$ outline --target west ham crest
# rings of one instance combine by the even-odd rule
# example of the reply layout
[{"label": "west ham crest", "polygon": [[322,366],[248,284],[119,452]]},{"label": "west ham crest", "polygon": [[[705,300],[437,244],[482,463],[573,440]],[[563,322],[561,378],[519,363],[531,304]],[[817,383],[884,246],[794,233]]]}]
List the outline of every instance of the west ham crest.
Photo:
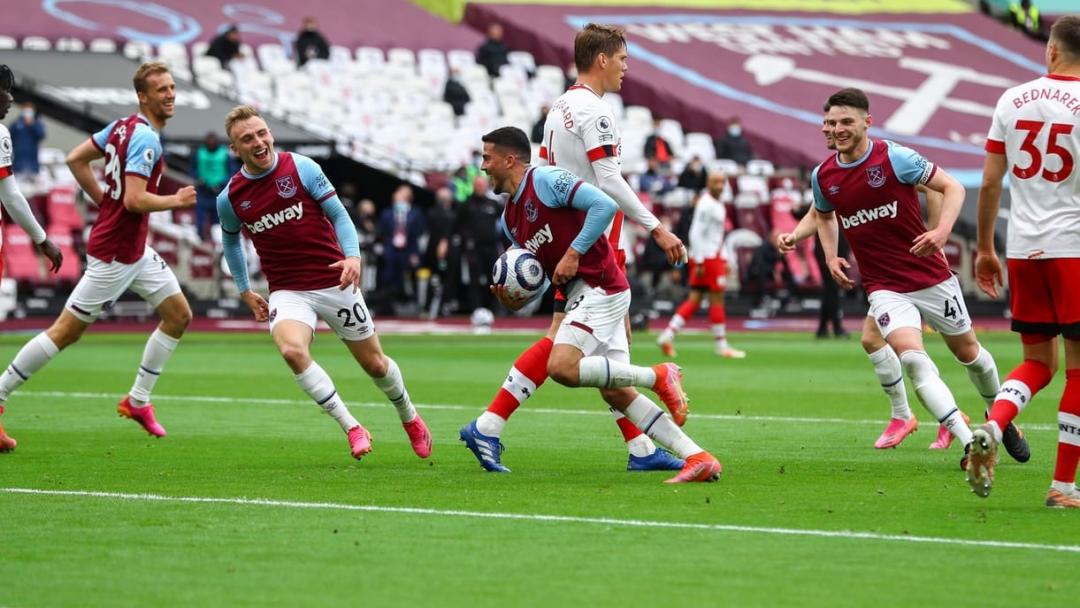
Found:
[{"label": "west ham crest", "polygon": [[890,322],[890,317],[888,313],[880,315],[877,320],[880,327],[883,328],[888,326]]},{"label": "west ham crest", "polygon": [[277,178],[275,181],[279,196],[283,198],[290,198],[296,194],[297,188],[291,175],[288,175]]},{"label": "west ham crest", "polygon": [[875,165],[867,168],[866,171],[869,185],[874,188],[878,188],[884,185],[886,181],[885,174],[882,165]]},{"label": "west ham crest", "polygon": [[525,211],[526,217],[529,222],[535,222],[538,218],[538,211],[533,200],[527,200],[525,204]]}]

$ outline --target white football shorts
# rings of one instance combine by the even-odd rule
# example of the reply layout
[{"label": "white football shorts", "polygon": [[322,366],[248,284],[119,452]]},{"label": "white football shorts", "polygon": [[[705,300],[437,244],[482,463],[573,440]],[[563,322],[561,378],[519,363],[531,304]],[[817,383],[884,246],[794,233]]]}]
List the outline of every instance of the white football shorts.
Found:
[{"label": "white football shorts", "polygon": [[125,264],[115,261],[107,263],[92,256],[87,256],[87,266],[85,272],[72,291],[65,306],[75,317],[86,323],[93,323],[105,310],[109,309],[126,290],[130,289],[155,309],[167,298],[182,291],[172,270],[151,247],[147,246],[142,257],[134,264]]},{"label": "white football shorts", "polygon": [[268,302],[270,331],[279,322],[285,319],[297,321],[309,326],[314,333],[319,319],[323,320],[335,333],[340,339],[348,341],[362,341],[374,336],[374,324],[361,292],[350,288],[342,290],[335,286],[319,290],[307,291],[277,290],[271,293]]},{"label": "white football shorts", "polygon": [[902,293],[885,290],[874,291],[869,296],[869,315],[873,316],[883,336],[888,336],[891,331],[901,327],[917,328],[921,333],[923,320],[941,334],[950,336],[963,334],[971,330],[971,322],[957,277],[951,277],[941,283],[928,288],[912,292]]},{"label": "white football shorts", "polygon": [[579,279],[567,295],[566,314],[555,336],[554,344],[568,344],[577,348],[586,356],[603,356],[623,362],[629,362],[629,347],[625,326],[624,318],[628,312],[631,299],[630,289],[610,295],[603,289],[598,287],[590,287]]}]

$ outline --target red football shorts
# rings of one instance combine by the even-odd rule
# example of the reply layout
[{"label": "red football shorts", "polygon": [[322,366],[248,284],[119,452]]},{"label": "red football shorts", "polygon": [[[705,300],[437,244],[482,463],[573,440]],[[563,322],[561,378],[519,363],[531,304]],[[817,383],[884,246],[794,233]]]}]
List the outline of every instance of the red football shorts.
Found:
[{"label": "red football shorts", "polygon": [[1080,340],[1080,258],[1052,258],[1048,259],[1008,259],[1007,263],[1010,294],[1010,307],[1012,315],[1012,330],[1019,333],[1052,336],[1060,334],[1069,339]]},{"label": "red football shorts", "polygon": [[704,289],[711,291],[723,291],[726,285],[726,262],[722,257],[705,259],[700,265],[693,260],[689,260],[689,284],[690,288]]}]

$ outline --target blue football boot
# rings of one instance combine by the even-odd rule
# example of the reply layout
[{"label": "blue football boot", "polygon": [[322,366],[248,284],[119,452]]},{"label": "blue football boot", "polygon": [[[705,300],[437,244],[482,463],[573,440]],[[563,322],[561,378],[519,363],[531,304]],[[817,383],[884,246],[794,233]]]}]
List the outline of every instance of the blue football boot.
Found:
[{"label": "blue football boot", "polygon": [[503,473],[512,471],[501,463],[501,457],[504,447],[498,437],[489,437],[478,432],[475,420],[460,429],[460,438],[471,451],[484,469],[490,472]]},{"label": "blue football boot", "polygon": [[627,467],[628,472],[629,471],[681,470],[685,465],[685,461],[679,458],[662,448],[657,447],[656,451],[651,455],[644,457],[637,457],[632,454],[629,455]]}]

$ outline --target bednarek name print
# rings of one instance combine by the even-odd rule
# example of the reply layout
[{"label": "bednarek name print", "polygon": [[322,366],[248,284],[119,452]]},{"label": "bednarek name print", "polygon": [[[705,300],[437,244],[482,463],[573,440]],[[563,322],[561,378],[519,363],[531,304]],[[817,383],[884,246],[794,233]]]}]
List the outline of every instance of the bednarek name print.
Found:
[{"label": "bednarek name print", "polygon": [[874,208],[860,210],[856,213],[850,216],[846,216],[840,215],[841,222],[844,229],[847,229],[868,223],[879,219],[886,218],[892,219],[897,217],[898,201],[893,202]]},{"label": "bednarek name print", "polygon": [[253,234],[257,234],[275,227],[287,221],[302,219],[303,213],[303,202],[299,202],[279,211],[263,215],[259,220],[252,224],[245,224],[246,228]]}]

